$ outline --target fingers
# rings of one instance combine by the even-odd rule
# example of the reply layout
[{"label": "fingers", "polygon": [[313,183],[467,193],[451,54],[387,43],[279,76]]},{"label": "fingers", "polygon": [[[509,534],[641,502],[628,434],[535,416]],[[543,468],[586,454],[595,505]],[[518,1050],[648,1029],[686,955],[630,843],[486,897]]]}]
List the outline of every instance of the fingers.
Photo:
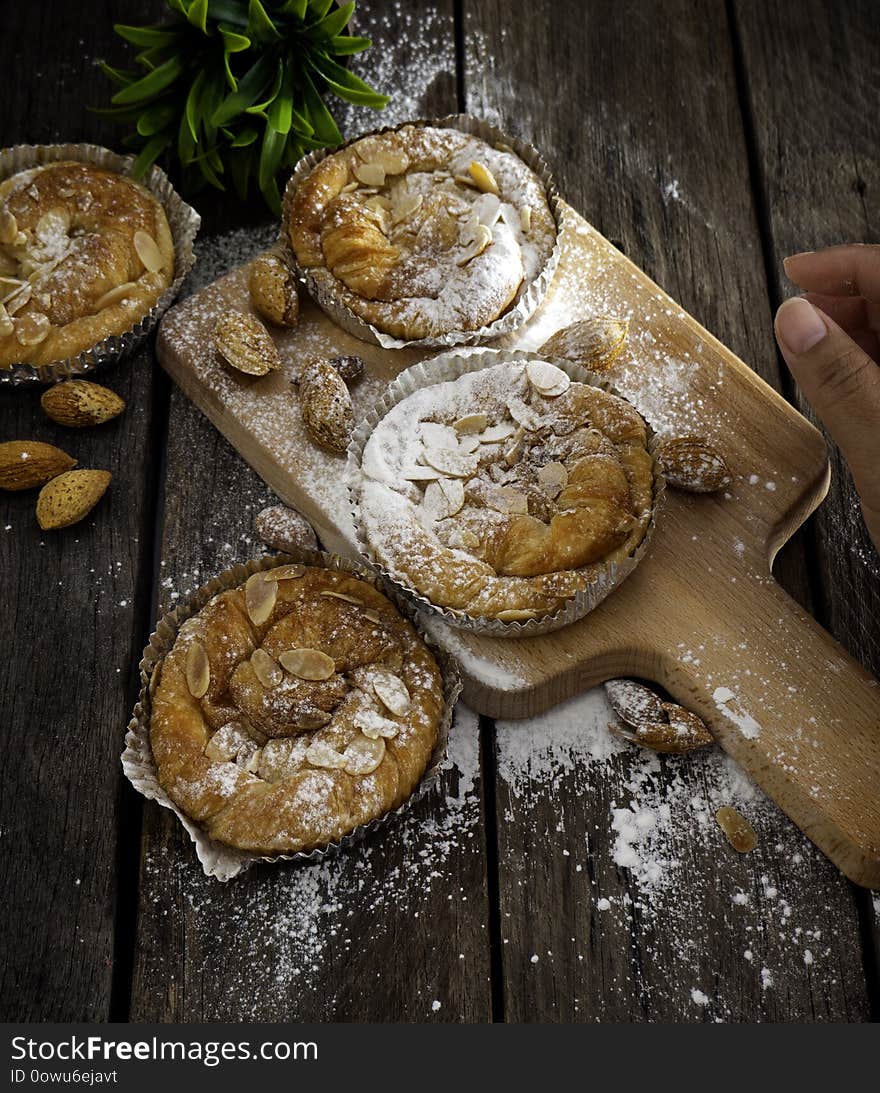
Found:
[{"label": "fingers", "polygon": [[880,464],[880,367],[829,317],[824,315],[803,298],[794,298],[784,302],[777,312],[775,328],[780,349],[795,379],[847,459],[867,515],[880,513],[880,475],[876,472]]},{"label": "fingers", "polygon": [[820,294],[839,296],[861,296],[880,303],[880,245],[858,244],[844,244],[826,248],[822,250],[793,255],[783,260],[786,276],[803,289]]},{"label": "fingers", "polygon": [[831,296],[808,292],[803,297],[842,327],[859,346],[880,365],[880,306],[861,297],[851,297]]}]

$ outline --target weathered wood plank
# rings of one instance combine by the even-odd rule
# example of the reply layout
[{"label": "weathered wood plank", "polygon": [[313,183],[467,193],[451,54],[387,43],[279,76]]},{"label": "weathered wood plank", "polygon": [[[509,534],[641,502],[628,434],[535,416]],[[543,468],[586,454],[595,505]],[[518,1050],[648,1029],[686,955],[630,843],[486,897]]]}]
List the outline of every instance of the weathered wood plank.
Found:
[{"label": "weathered wood plank", "polygon": [[[776,811],[761,820],[762,848],[742,861],[727,855],[709,817],[733,789],[719,758],[649,764],[639,752],[591,762],[591,721],[608,713],[594,694],[527,725],[499,724],[496,748],[500,769],[496,792],[505,1017],[509,1020],[652,1020],[865,1018],[867,1011],[856,910],[849,886]],[[661,7],[593,1],[590,5],[535,4],[528,35],[504,35],[504,6],[495,2],[465,5],[467,106],[536,141],[556,167],[562,194],[699,319],[774,385],[779,385],[759,233],[752,203],[731,46],[724,11],[714,4],[672,3]],[[613,826],[637,823],[615,813],[633,802],[647,810],[641,822],[656,825],[649,856],[629,859]],[[785,925],[819,931],[828,947],[822,977],[788,939]],[[779,570],[786,586],[806,604],[810,595],[801,546],[795,546]],[[654,856],[678,863],[666,887],[652,878]],[[564,759],[543,764],[528,753],[557,748]],[[785,860],[797,852],[801,860],[793,870]],[[761,968],[774,983],[762,989]],[[740,888],[747,902],[731,902]]]},{"label": "weathered wood plank", "polygon": [[[443,797],[420,802],[408,819],[351,852],[317,867],[261,866],[225,886],[204,878],[187,839],[169,814],[153,806],[145,809],[141,894],[131,1017],[140,1020],[487,1020],[490,1014],[485,848],[481,814],[477,727],[475,717],[460,709],[454,734],[452,763],[443,780]],[[163,606],[216,571],[260,552],[251,532],[253,515],[270,500],[267,488],[177,390],[172,397],[165,495],[160,602]],[[364,67],[377,84],[403,89],[384,116],[352,110],[345,121],[348,133],[426,112],[446,113],[455,108],[452,4],[414,4],[404,13],[383,12],[380,4],[360,4],[359,27],[377,42]],[[199,277],[210,281],[219,262],[235,265],[272,235],[239,235],[208,249]]]},{"label": "weathered wood plank", "polygon": [[[41,534],[34,518],[35,492],[0,495],[0,585],[4,606],[0,616],[0,637],[8,668],[0,674],[0,723],[3,727],[0,879],[6,908],[0,992],[4,1020],[104,1021],[113,1013],[114,922],[120,897],[125,901],[124,836],[129,817],[120,799],[119,749],[125,722],[137,691],[135,663],[149,612],[156,452],[153,442],[156,412],[151,353],[144,350],[127,362],[103,373],[102,381],[122,395],[129,407],[123,417],[99,429],[82,431],[57,427],[41,414],[38,389],[0,389],[0,440],[35,438],[61,445],[85,467],[107,468],[114,475],[109,494],[86,522],[61,532]],[[82,13],[77,6],[20,4],[6,10],[0,53],[6,71],[16,71],[0,98],[0,126],[5,144],[85,140],[114,145],[118,133],[82,105],[107,101],[108,82],[83,56]],[[112,54],[112,12],[105,11],[89,26],[89,56]],[[128,18],[151,18],[156,4],[124,4]],[[52,43],[23,66],[18,52],[26,44]]]},{"label": "weathered wood plank", "polygon": [[[777,0],[758,9],[750,3],[733,2],[732,20],[740,51],[746,100],[757,168],[760,201],[766,229],[771,295],[775,304],[798,291],[786,278],[781,262],[786,255],[839,242],[880,242],[880,157],[877,140],[877,120],[880,32],[876,6],[867,1],[832,7],[817,0],[795,5]],[[818,574],[818,618],[870,670],[880,675],[880,558],[868,538],[848,469],[831,442],[833,475],[830,495],[806,529]],[[880,921],[876,903],[863,896],[866,918],[874,917],[873,962],[880,970]],[[796,388],[793,396],[803,412],[816,419]]]}]

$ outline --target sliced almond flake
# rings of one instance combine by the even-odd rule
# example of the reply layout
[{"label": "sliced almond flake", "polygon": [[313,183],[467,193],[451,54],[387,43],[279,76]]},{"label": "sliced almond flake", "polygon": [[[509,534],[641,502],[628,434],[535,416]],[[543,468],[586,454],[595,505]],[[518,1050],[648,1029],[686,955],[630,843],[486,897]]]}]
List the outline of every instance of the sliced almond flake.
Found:
[{"label": "sliced almond flake", "polygon": [[377,696],[385,707],[393,714],[400,716],[404,715],[410,708],[411,700],[409,692],[404,682],[391,672],[374,672],[372,679],[373,688]]},{"label": "sliced almond flake", "polygon": [[514,424],[507,422],[503,422],[496,425],[489,426],[483,430],[479,437],[481,444],[495,444],[507,439],[514,435],[516,431]]},{"label": "sliced almond flake", "polygon": [[516,423],[529,431],[535,431],[540,428],[540,419],[537,413],[520,398],[517,396],[512,396],[506,401],[507,408]]},{"label": "sliced almond flake", "polygon": [[325,742],[320,740],[316,740],[306,749],[304,759],[313,767],[324,769],[341,769],[345,767],[347,761],[342,754]]},{"label": "sliced almond flake", "polygon": [[278,581],[295,579],[300,578],[305,574],[306,570],[305,566],[293,563],[280,566],[263,572],[262,576],[264,581]]},{"label": "sliced almond flake", "polygon": [[482,224],[478,224],[474,233],[474,239],[457,261],[458,266],[464,266],[474,258],[483,253],[493,241],[493,234],[491,229]]},{"label": "sliced almond flake", "polygon": [[393,721],[372,710],[364,710],[357,713],[354,719],[354,724],[366,738],[373,740],[381,738],[392,739],[398,735],[400,730],[400,725]]},{"label": "sliced almond flake", "polygon": [[379,613],[371,609],[366,609],[363,613],[364,617],[369,621],[379,625],[382,621],[382,618]]},{"label": "sliced almond flake", "polygon": [[0,207],[0,244],[7,245],[11,245],[15,243],[19,231],[17,221],[14,215],[6,206]]},{"label": "sliced almond flake", "polygon": [[126,282],[115,287],[107,292],[96,301],[94,307],[98,311],[116,304],[125,299],[137,287],[135,282]]},{"label": "sliced almond flake", "polygon": [[467,436],[461,438],[458,444],[458,450],[465,454],[471,454],[477,451],[480,446],[480,441],[478,437],[474,436]]},{"label": "sliced almond flake", "polygon": [[336,669],[333,658],[319,650],[305,647],[283,651],[278,658],[279,662],[285,670],[298,678],[310,681],[322,681],[330,678],[334,673]]},{"label": "sliced almond flake", "polygon": [[519,209],[520,215],[520,225],[523,232],[525,233],[529,232],[531,227],[532,211],[529,206],[524,206]]},{"label": "sliced almond flake", "polygon": [[235,756],[235,763],[248,773],[256,773],[259,767],[262,754],[262,749],[251,741],[251,744],[243,747]]},{"label": "sliced almond flake", "polygon": [[352,169],[355,178],[366,186],[373,186],[380,187],[384,184],[386,173],[383,167],[376,163],[357,163]]},{"label": "sliced almond flake", "polygon": [[528,514],[528,500],[526,495],[512,487],[500,487],[499,492],[507,506],[506,511],[510,514]]},{"label": "sliced almond flake", "polygon": [[345,772],[353,776],[365,776],[375,771],[381,763],[385,754],[385,742],[383,738],[372,740],[362,735],[351,742],[346,748],[343,754]]},{"label": "sliced almond flake", "polygon": [[449,514],[447,500],[440,487],[441,478],[437,480],[427,483],[422,499],[421,506],[430,521],[438,521],[447,518]]},{"label": "sliced almond flake", "polygon": [[459,442],[454,428],[445,424],[423,421],[420,425],[420,434],[425,446],[457,450]]},{"label": "sliced almond flake", "polygon": [[40,344],[48,336],[51,324],[47,316],[38,312],[31,312],[16,320],[14,325],[16,338],[21,345],[30,347]]},{"label": "sliced almond flake", "polygon": [[504,461],[508,467],[513,467],[518,461],[525,445],[525,437],[526,431],[520,427],[515,434],[510,445],[504,450]]},{"label": "sliced almond flake", "polygon": [[9,315],[4,305],[0,302],[0,337],[7,337],[14,332],[14,324],[12,319]]},{"label": "sliced almond flake", "polygon": [[355,181],[346,184],[341,188],[340,193],[349,193],[354,191],[358,189],[358,183]]},{"label": "sliced almond flake", "polygon": [[357,606],[363,606],[363,601],[356,597],[346,594],[329,590],[325,590],[320,593],[321,597],[338,599]]},{"label": "sliced almond flake", "polygon": [[200,641],[194,640],[190,644],[187,650],[185,661],[185,673],[187,685],[191,695],[197,699],[201,699],[207,693],[210,683],[210,666],[206,650]]},{"label": "sliced almond flake", "polygon": [[444,476],[442,472],[434,468],[424,466],[414,465],[403,468],[401,472],[401,478],[407,481],[426,482],[439,479]]},{"label": "sliced almond flake", "polygon": [[227,762],[234,759],[240,751],[250,743],[253,751],[257,746],[251,742],[238,724],[234,722],[230,722],[218,729],[211,737],[205,746],[203,754],[209,759],[215,762]]},{"label": "sliced almond flake", "polygon": [[568,480],[568,473],[566,468],[561,462],[555,461],[538,468],[537,476],[538,484],[545,493],[552,498],[556,497],[566,485]]},{"label": "sliced almond flake", "polygon": [[535,610],[521,609],[506,609],[497,613],[497,617],[500,621],[504,622],[523,621],[535,617],[539,613]]},{"label": "sliced almond flake", "polygon": [[455,432],[463,436],[473,435],[482,433],[487,429],[488,419],[486,413],[476,413],[458,419],[453,425]]},{"label": "sliced almond flake", "polygon": [[425,462],[445,476],[460,478],[467,478],[475,474],[478,468],[478,459],[474,454],[470,455],[442,448],[426,448],[423,455]]},{"label": "sliced almond flake", "polygon": [[415,193],[404,196],[393,208],[391,218],[393,224],[402,223],[421,208],[423,201],[423,195]]},{"label": "sliced almond flake", "polygon": [[267,689],[272,689],[280,684],[283,679],[283,671],[271,655],[261,647],[254,650],[250,658],[250,662],[256,676],[263,687]]},{"label": "sliced almond flake", "polygon": [[255,573],[249,577],[245,585],[245,603],[248,616],[255,625],[261,625],[267,621],[271,615],[276,603],[278,591],[277,581],[262,573]]},{"label": "sliced almond flake", "polygon": [[730,844],[737,852],[745,854],[755,849],[758,841],[755,830],[746,818],[734,808],[730,806],[725,806],[717,810],[715,815],[716,821],[726,836]]},{"label": "sliced almond flake", "polygon": [[497,181],[491,171],[483,164],[477,161],[472,161],[468,169],[468,172],[474,183],[481,191],[493,194],[497,196],[500,192]]},{"label": "sliced almond flake", "polygon": [[139,258],[148,272],[153,273],[159,272],[163,266],[163,259],[155,239],[147,233],[139,230],[134,233],[133,242],[134,248]]},{"label": "sliced almond flake", "polygon": [[569,376],[563,370],[547,361],[529,361],[526,367],[526,374],[531,384],[538,392],[546,397],[555,397],[562,394],[569,388],[571,381]]}]

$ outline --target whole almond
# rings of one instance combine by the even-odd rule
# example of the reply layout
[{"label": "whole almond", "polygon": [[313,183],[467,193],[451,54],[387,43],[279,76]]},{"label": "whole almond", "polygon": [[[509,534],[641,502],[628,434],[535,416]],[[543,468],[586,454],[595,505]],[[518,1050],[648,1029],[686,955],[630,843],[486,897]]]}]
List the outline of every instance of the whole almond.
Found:
[{"label": "whole almond", "polygon": [[701,436],[682,436],[670,438],[657,446],[657,455],[661,462],[666,479],[672,485],[687,492],[708,493],[718,491],[730,483],[731,475],[722,455]]},{"label": "whole almond", "polygon": [[57,384],[46,390],[41,398],[41,406],[49,418],[61,425],[76,428],[88,427],[104,423],[121,414],[125,408],[125,401],[110,389],[89,381],[74,379]]},{"label": "whole almond", "polygon": [[252,303],[262,317],[280,326],[292,327],[297,323],[299,309],[297,291],[292,272],[279,255],[268,252],[255,259],[251,266],[248,283]]},{"label": "whole almond", "polygon": [[219,316],[214,328],[214,344],[221,357],[231,366],[239,371],[250,375],[261,376],[279,368],[281,363],[279,352],[265,325],[253,315],[230,311]]},{"label": "whole almond", "polygon": [[575,323],[559,331],[540,347],[540,353],[573,361],[593,371],[604,372],[622,352],[628,333],[628,321],[606,316],[595,316]]},{"label": "whole almond", "polygon": [[108,471],[83,469],[66,472],[52,479],[42,488],[37,501],[36,516],[42,530],[56,530],[72,525],[83,519],[95,506],[104,494],[112,477]]},{"label": "whole almond", "polygon": [[318,359],[305,367],[301,375],[299,388],[302,419],[310,438],[318,445],[332,452],[339,453],[345,452],[353,430],[354,418],[351,397],[345,382],[337,370],[326,360]]},{"label": "whole almond", "polygon": [[77,461],[55,446],[37,441],[11,441],[0,444],[0,488],[12,491],[28,489],[42,485],[51,479],[75,466]]}]

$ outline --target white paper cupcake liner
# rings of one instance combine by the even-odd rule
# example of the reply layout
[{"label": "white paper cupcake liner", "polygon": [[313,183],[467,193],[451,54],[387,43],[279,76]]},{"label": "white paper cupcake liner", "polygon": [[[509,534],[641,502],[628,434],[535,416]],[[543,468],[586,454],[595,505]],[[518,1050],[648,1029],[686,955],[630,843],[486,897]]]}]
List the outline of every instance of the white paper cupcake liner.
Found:
[{"label": "white paper cupcake liner", "polygon": [[[151,635],[140,662],[141,691],[127,730],[121,760],[124,774],[139,793],[174,812],[194,843],[197,856],[206,875],[225,882],[236,876],[258,861],[316,862],[353,846],[407,812],[414,802],[436,789],[446,755],[454,708],[461,691],[461,680],[456,662],[423,632],[410,602],[358,563],[320,551],[299,550],[255,559],[222,572],[197,590],[187,601],[162,617]],[[160,679],[162,660],[173,646],[182,625],[219,593],[240,586],[253,573],[292,562],[349,573],[369,583],[383,593],[416,628],[436,659],[442,675],[444,704],[436,744],[420,782],[402,805],[354,829],[339,840],[314,849],[290,854],[262,855],[235,849],[209,837],[200,826],[177,807],[160,784],[149,733],[152,696]]]},{"label": "white paper cupcake liner", "polygon": [[[178,195],[164,172],[154,165],[142,184],[162,203],[173,239],[175,264],[174,280],[148,312],[139,318],[131,328],[121,334],[109,336],[76,356],[38,366],[22,362],[0,370],[0,385],[47,384],[92,372],[105,365],[115,363],[143,342],[176,297],[195,260],[194,243],[201,221],[199,214]],[[63,160],[76,160],[131,176],[135,157],[119,155],[103,147],[87,144],[54,144],[50,145],[19,145],[0,151],[0,181],[29,168]]]},{"label": "white paper cupcake liner", "polygon": [[649,436],[648,448],[654,458],[654,502],[650,521],[642,540],[633,553],[624,559],[584,567],[582,571],[589,583],[554,612],[526,620],[506,622],[492,618],[481,618],[437,605],[389,571],[370,545],[359,517],[358,497],[364,448],[373,430],[394,405],[418,390],[502,363],[527,363],[533,360],[547,360],[566,372],[573,380],[594,386],[622,398],[620,392],[602,376],[592,372],[573,362],[532,352],[494,349],[475,349],[443,354],[416,364],[399,374],[389,385],[380,401],[357,425],[348,449],[349,488],[353,506],[352,513],[358,549],[371,566],[403,594],[411,598],[420,610],[440,618],[453,627],[496,637],[515,638],[548,633],[571,624],[589,613],[629,576],[647,551],[665,495],[665,479],[655,452],[655,438],[650,422],[646,420]]},{"label": "white paper cupcake liner", "polygon": [[[440,349],[456,346],[484,344],[513,333],[528,321],[544,300],[560,259],[562,236],[569,214],[558,193],[550,168],[534,146],[510,135],[481,119],[465,114],[457,114],[435,119],[415,119],[360,135],[335,148],[311,152],[298,162],[286,187],[283,204],[281,240],[289,262],[313,298],[338,326],[364,341],[389,349],[411,348]],[[490,145],[506,145],[532,169],[544,185],[550,210],[556,225],[556,243],[543,269],[524,290],[515,303],[500,317],[479,329],[451,331],[439,336],[408,340],[395,338],[359,317],[339,300],[333,292],[310,272],[298,266],[290,244],[287,227],[293,196],[301,182],[321,160],[344,149],[364,137],[395,131],[408,126],[426,126],[455,129],[480,138]]]}]

